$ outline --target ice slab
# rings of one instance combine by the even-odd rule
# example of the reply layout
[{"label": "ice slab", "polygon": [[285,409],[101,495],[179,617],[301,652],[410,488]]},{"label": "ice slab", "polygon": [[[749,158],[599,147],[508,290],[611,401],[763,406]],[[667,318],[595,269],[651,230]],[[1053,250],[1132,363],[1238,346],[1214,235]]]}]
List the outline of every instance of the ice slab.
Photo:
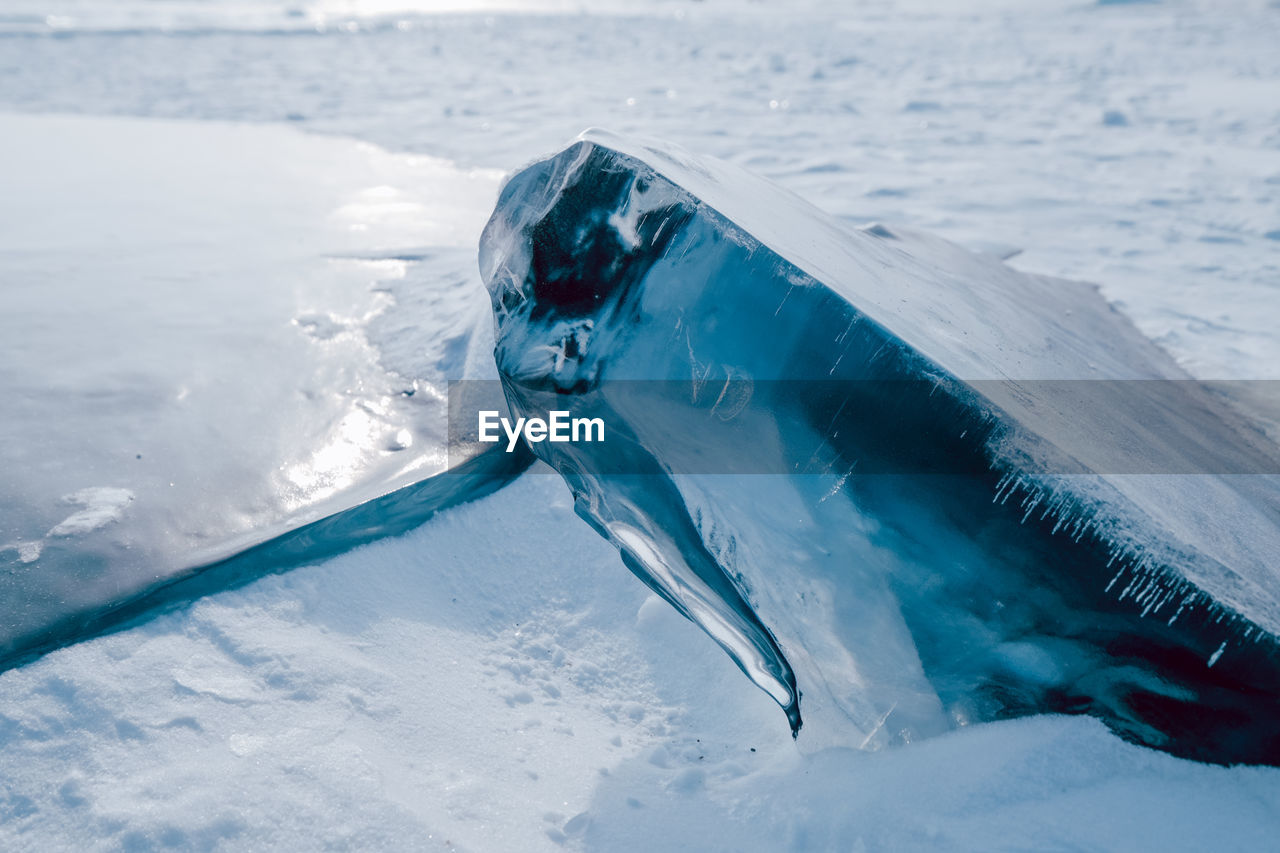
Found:
[{"label": "ice slab", "polygon": [[[446,378],[492,373],[488,313],[470,253],[499,178],[494,172],[463,172],[433,158],[392,155],[364,143],[308,136],[288,129],[199,123],[7,116],[0,127],[0,399],[0,662],[83,632],[133,598],[300,528],[443,471]],[[416,502],[401,496],[386,518],[416,518],[463,493],[461,478],[446,488],[418,490]],[[359,539],[377,530],[378,517],[348,518],[309,530],[311,547],[325,531]],[[286,550],[255,551],[262,569],[266,553],[300,559],[307,551],[296,537]]]},{"label": "ice slab", "polygon": [[574,488],[579,513],[618,548],[633,572],[716,639],[816,742],[871,746],[909,740],[973,720],[1050,710],[1095,713],[1132,739],[1214,761],[1280,761],[1272,714],[1280,692],[1279,457],[1272,442],[1236,408],[1235,385],[1196,383],[1086,284],[1029,275],[931,236],[880,224],[852,229],[760,178],[667,145],[589,132],[582,140],[510,179],[482,240],[481,263],[497,321],[497,362],[510,404],[526,415],[567,407],[604,419],[615,438],[602,444],[534,444]]}]

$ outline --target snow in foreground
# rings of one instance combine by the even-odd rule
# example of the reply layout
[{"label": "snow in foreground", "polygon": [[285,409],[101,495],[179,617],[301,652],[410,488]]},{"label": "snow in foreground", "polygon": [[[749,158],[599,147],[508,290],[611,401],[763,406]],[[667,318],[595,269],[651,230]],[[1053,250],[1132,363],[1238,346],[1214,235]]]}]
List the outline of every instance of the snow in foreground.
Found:
[{"label": "snow in foreground", "polygon": [[216,597],[124,632],[58,651],[0,679],[0,847],[10,851],[61,849],[410,849],[535,850],[567,845],[609,850],[706,849],[1261,849],[1280,832],[1280,770],[1205,766],[1125,744],[1092,719],[1042,717],[975,727],[881,754],[834,750],[801,757],[768,698],[743,678],[719,649],[622,569],[613,550],[575,517],[560,479],[540,469],[487,499],[449,511],[412,533]]}]

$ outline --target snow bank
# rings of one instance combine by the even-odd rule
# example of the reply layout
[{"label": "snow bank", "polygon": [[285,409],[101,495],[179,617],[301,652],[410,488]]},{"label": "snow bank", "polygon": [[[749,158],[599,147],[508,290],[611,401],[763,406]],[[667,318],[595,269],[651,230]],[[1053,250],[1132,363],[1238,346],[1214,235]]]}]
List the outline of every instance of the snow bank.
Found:
[{"label": "snow bank", "polygon": [[541,468],[493,497],[446,512],[415,532],[219,596],[123,633],[66,648],[0,678],[0,846],[7,850],[227,849],[558,850],[993,849],[1263,849],[1280,829],[1280,770],[1206,767],[1128,745],[1088,719],[1046,717],[972,727],[910,747],[876,754],[836,750],[799,756],[769,699],[746,681],[714,644],[623,571],[613,550],[573,516],[565,486]]}]

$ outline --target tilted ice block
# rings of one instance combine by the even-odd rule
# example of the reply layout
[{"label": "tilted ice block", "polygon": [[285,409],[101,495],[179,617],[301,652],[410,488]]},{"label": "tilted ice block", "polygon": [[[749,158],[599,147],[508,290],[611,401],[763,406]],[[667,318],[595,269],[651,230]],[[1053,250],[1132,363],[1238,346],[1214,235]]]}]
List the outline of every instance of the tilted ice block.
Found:
[{"label": "tilted ice block", "polygon": [[1195,383],[1087,285],[1027,274],[930,236],[896,228],[846,226],[762,179],[670,146],[589,132],[580,141],[510,178],[482,238],[480,262],[496,318],[496,358],[509,404],[522,416],[563,409],[605,420],[607,441],[532,444],[570,483],[579,514],[619,549],[628,568],[719,642],[749,676],[782,705],[802,744],[875,746],[927,735],[970,721],[1045,711],[1096,713],[1129,739],[1209,760],[1279,762],[1280,594],[1280,461],[1271,442],[1234,412],[1231,384]]}]

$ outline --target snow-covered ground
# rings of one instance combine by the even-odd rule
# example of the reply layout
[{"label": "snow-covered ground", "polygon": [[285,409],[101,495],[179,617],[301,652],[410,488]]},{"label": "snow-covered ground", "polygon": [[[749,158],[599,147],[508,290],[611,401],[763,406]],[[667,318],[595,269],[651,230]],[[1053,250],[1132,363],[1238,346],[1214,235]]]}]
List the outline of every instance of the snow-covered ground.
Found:
[{"label": "snow-covered ground", "polygon": [[553,850],[565,845],[597,850],[862,850],[1265,849],[1280,830],[1280,770],[1203,766],[1126,744],[1088,718],[1036,718],[981,726],[882,754],[835,750],[802,757],[771,700],[751,685],[713,644],[621,569],[614,551],[572,515],[570,497],[558,478],[541,468],[488,499],[450,511],[411,534],[215,597],[123,633],[64,649],[1,678],[0,833],[6,850],[226,849]]},{"label": "snow-covered ground", "polygon": [[[1154,4],[1081,0],[875,0],[841,3],[675,2],[502,2],[477,14],[375,14],[402,3],[350,0],[344,8],[375,13],[308,19],[327,2],[20,0],[0,32],[0,108],[282,122],[506,171],[558,148],[588,125],[664,138],[758,171],[842,217],[912,224],[967,245],[1022,248],[1019,268],[1100,282],[1147,332],[1202,378],[1272,377],[1280,360],[1280,337],[1270,311],[1280,270],[1280,12],[1273,0],[1168,0]],[[587,13],[546,13],[567,6]]]},{"label": "snow-covered ground", "polygon": [[[1267,849],[1280,830],[1280,770],[1202,766],[1125,744],[1089,718],[1039,718],[978,726],[892,752],[800,754],[776,709],[709,640],[654,598],[570,510],[567,490],[544,469],[481,501],[449,511],[412,533],[250,585],[0,675],[0,849],[104,849],[725,849]],[[99,3],[19,0],[0,12],[0,109],[291,124],[225,153],[306,180],[306,129],[450,159],[462,169],[511,169],[594,124],[665,137],[763,173],[842,217],[914,224],[974,247],[1021,247],[1021,268],[1099,281],[1136,323],[1199,377],[1274,377],[1280,366],[1280,11],[1271,2],[1114,4],[1017,2],[808,4],[799,10],[752,3],[594,5],[590,15],[566,14],[548,4],[487,4],[483,14],[412,15],[379,3]],[[448,185],[448,237],[403,231],[407,243],[474,243],[475,210],[492,201],[493,179],[473,190]],[[402,161],[361,148],[384,167],[364,174],[348,155],[341,187],[406,191],[422,188]],[[410,372],[422,360],[409,328],[387,327],[365,336],[386,360]],[[412,282],[458,281],[457,252],[417,252]],[[118,122],[75,123],[76,144],[89,148],[119,132]],[[199,124],[134,124],[129,132],[171,140]],[[115,189],[90,174],[82,180],[86,206]],[[0,287],[23,271],[10,246],[0,257]],[[38,175],[4,191],[38,193]]]}]

